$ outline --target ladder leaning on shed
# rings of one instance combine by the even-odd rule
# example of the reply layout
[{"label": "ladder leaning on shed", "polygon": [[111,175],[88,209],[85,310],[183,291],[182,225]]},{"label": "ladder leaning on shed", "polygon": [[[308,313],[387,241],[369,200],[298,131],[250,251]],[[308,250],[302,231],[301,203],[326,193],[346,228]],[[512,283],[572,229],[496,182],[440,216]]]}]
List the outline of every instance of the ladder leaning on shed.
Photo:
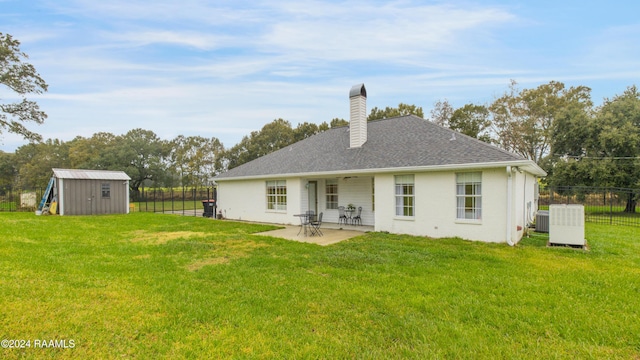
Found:
[{"label": "ladder leaning on shed", "polygon": [[42,211],[47,204],[50,203],[50,199],[53,187],[55,183],[55,178],[52,177],[50,180],[41,200],[38,207],[38,211]]}]

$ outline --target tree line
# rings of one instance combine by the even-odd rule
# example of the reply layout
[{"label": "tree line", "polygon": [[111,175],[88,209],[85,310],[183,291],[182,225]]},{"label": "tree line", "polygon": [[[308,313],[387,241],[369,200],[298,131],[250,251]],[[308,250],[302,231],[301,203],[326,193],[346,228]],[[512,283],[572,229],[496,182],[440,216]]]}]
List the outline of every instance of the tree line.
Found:
[{"label": "tree line", "polygon": [[[429,120],[535,161],[550,174],[546,181],[550,185],[568,185],[634,187],[640,186],[640,94],[635,86],[629,87],[620,95],[605,100],[601,106],[594,107],[589,88],[583,86],[566,88],[562,83],[553,81],[531,89],[518,89],[515,81],[504,94],[487,105],[470,104],[454,109],[447,100],[438,101],[434,106]],[[55,139],[31,143],[18,148],[14,154],[3,153],[0,157],[1,185],[6,186],[33,187],[45,183],[53,167],[123,170],[132,178],[132,188],[134,192],[146,181],[161,186],[209,186],[215,175],[333,127],[349,125],[347,120],[337,118],[319,125],[305,122],[293,127],[288,120],[276,119],[244,137],[238,144],[226,149],[216,137],[180,136],[170,140],[162,140],[151,130],[135,129],[123,134],[97,133],[90,137],[79,137],[67,142]],[[373,108],[368,117],[368,121],[410,114],[424,117],[422,107],[400,103],[397,107]]]},{"label": "tree line", "polygon": [[[243,137],[238,144],[226,149],[216,137],[180,136],[170,140],[160,139],[152,130],[134,129],[125,134],[97,133],[87,139],[79,136],[68,142],[57,139],[41,140],[41,136],[25,127],[28,122],[42,123],[47,117],[35,102],[27,99],[27,94],[40,94],[47,91],[47,85],[19,48],[20,43],[9,35],[0,33],[0,82],[22,99],[11,104],[0,101],[0,135],[5,131],[16,133],[32,142],[11,153],[0,152],[0,191],[10,188],[35,188],[47,183],[52,167],[123,170],[132,178],[131,189],[135,196],[145,182],[158,186],[210,186],[215,175],[331,128],[348,125],[347,120],[336,118],[318,125],[305,122],[293,127],[289,121],[278,118]],[[596,107],[591,98],[591,89],[585,86],[567,87],[561,82],[554,81],[529,89],[520,89],[513,80],[507,90],[488,104],[468,104],[456,109],[445,99],[436,102],[428,120],[535,161],[550,174],[544,181],[553,186],[640,187],[640,94],[635,84]],[[400,103],[397,107],[373,108],[368,117],[369,121],[412,114],[424,118],[422,107]],[[628,199],[627,211],[634,209],[637,199]]]},{"label": "tree line", "polygon": [[137,128],[120,135],[104,132],[97,133],[90,137],[78,136],[69,142],[51,138],[41,142],[34,142],[21,146],[13,153],[0,152],[0,191],[13,188],[30,189],[45,186],[52,173],[51,168],[69,168],[125,171],[131,178],[130,185],[133,197],[139,194],[142,185],[171,187],[186,186],[212,186],[213,177],[231,167],[239,165],[287,145],[329,128],[328,124],[317,125],[305,123],[293,128],[289,122],[282,119],[277,119],[263,127],[261,131],[255,131],[244,137],[240,143],[228,149],[215,137],[187,136],[180,135],[170,140],[161,139],[153,131]]},{"label": "tree line", "polygon": [[[553,187],[568,186],[640,188],[640,93],[635,85],[629,87],[621,94],[605,99],[600,106],[594,106],[591,96],[591,89],[585,86],[567,87],[561,82],[552,81],[532,89],[519,89],[514,81],[507,91],[488,105],[468,104],[454,111],[446,100],[436,103],[432,112],[432,119],[436,122],[518,154],[539,164],[548,174],[543,183]],[[632,195],[627,199],[626,212],[634,212],[638,199]]]}]

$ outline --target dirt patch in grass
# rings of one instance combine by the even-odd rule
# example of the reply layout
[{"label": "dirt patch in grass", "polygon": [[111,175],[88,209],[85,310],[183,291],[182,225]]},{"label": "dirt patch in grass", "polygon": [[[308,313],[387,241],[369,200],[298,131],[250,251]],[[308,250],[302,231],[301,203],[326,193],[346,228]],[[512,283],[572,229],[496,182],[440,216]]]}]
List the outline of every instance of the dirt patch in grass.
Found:
[{"label": "dirt patch in grass", "polygon": [[137,243],[143,243],[151,245],[161,245],[173,240],[182,238],[185,239],[190,239],[196,237],[203,237],[207,235],[206,233],[202,232],[185,231],[167,232],[153,232],[142,230],[138,230],[131,233],[131,237],[130,241]]},{"label": "dirt patch in grass", "polygon": [[[129,239],[131,242],[149,245],[163,245],[175,240],[181,239],[173,244],[179,245],[183,243],[193,242],[203,245],[207,244],[212,245],[211,250],[207,250],[207,254],[199,254],[184,267],[190,271],[197,271],[206,266],[227,264],[236,259],[247,257],[256,249],[271,246],[265,243],[248,240],[238,239],[210,242],[204,239],[208,234],[204,232],[186,231],[164,232],[156,232],[144,230],[138,230],[129,233]],[[136,256],[135,259],[142,259],[150,257],[148,254]]]},{"label": "dirt patch in grass", "polygon": [[196,271],[208,265],[217,265],[228,264],[233,260],[249,256],[252,251],[259,248],[268,247],[268,244],[245,240],[230,240],[217,243],[218,247],[211,252],[211,257],[207,257],[200,259],[198,259],[186,265],[186,269],[190,271]]},{"label": "dirt patch in grass", "polygon": [[32,244],[37,244],[38,242],[32,239],[30,239],[23,237],[18,237],[14,238],[5,239],[7,240],[17,242],[27,243]]},{"label": "dirt patch in grass", "polygon": [[226,257],[214,257],[216,258],[211,258],[201,259],[187,265],[186,269],[190,271],[195,271],[199,270],[204,267],[209,265],[213,265],[228,264],[230,261],[230,259]]},{"label": "dirt patch in grass", "polygon": [[229,240],[219,243],[219,244],[223,249],[227,249],[231,251],[243,253],[241,252],[247,252],[252,251],[259,248],[269,247],[270,245],[266,243],[262,243],[249,240]]}]

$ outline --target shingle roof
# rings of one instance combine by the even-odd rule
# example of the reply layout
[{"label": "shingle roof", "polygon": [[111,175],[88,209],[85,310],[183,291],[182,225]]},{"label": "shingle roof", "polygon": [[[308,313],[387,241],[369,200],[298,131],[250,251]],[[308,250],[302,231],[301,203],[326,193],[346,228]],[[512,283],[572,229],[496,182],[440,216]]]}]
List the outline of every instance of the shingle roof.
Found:
[{"label": "shingle roof", "polygon": [[60,169],[54,168],[53,171],[55,177],[61,179],[79,179],[102,180],[130,180],[130,178],[125,172],[121,171],[92,170],[78,169]]},{"label": "shingle roof", "polygon": [[524,158],[473,138],[464,135],[413,115],[368,122],[368,140],[362,147],[349,149],[349,127],[333,128],[298,142],[218,175],[215,179],[220,179],[295,174],[320,174],[324,172],[353,172],[359,170],[369,171],[376,169],[431,167],[476,164],[518,162],[528,162]]}]

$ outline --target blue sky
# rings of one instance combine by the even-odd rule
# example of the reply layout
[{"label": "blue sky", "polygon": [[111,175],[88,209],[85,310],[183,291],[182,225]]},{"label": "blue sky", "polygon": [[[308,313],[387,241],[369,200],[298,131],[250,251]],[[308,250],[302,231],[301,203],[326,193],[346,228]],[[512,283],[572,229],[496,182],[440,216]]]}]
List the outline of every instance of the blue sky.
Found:
[{"label": "blue sky", "polygon": [[[634,1],[316,1],[292,0],[246,1],[28,0],[0,0],[0,32],[12,34],[50,87],[48,93],[34,98],[49,116],[44,125],[29,127],[47,138],[70,140],[78,135],[88,137],[97,132],[123,134],[136,127],[153,131],[162,139],[171,139],[178,135],[216,137],[230,148],[251,132],[280,117],[296,125],[301,122],[321,123],[336,118],[348,119],[348,91],[353,84],[364,83],[368,91],[367,108],[396,106],[401,102],[423,107],[426,117],[436,101],[446,99],[456,108],[468,103],[485,104],[507,91],[510,79],[516,80],[521,88],[531,88],[555,80],[570,86],[589,85],[595,103],[622,93],[629,85],[640,85],[640,2]],[[0,150],[12,151],[27,142],[6,132],[0,135]],[[0,100],[9,101],[13,95],[0,87]]]}]

